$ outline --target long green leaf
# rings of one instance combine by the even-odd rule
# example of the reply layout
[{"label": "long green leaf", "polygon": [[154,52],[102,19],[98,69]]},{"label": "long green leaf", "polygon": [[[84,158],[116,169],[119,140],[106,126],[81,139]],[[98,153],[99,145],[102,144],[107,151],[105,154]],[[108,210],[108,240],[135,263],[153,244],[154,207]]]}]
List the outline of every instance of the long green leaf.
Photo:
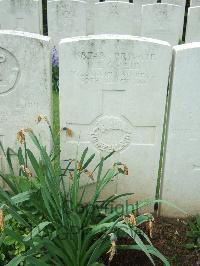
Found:
[{"label": "long green leaf", "polygon": [[49,225],[52,223],[50,222],[47,221],[43,222],[37,225],[37,227],[36,227],[30,232],[28,236],[27,236],[22,240],[25,242],[29,241],[35,237],[44,229]]},{"label": "long green leaf", "polygon": [[[150,245],[146,245],[146,247],[149,253],[155,256],[161,260],[164,264],[166,266],[170,266],[170,264],[166,258],[154,247]],[[141,247],[137,245],[117,245],[117,249],[122,250],[135,250],[142,251]]]}]

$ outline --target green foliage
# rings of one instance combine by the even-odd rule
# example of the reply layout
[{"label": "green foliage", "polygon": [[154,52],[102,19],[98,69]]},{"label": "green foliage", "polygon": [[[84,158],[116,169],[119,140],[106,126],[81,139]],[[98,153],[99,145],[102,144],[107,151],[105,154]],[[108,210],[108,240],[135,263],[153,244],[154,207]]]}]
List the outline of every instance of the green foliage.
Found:
[{"label": "green foliage", "polygon": [[[4,265],[10,261],[12,259],[17,256],[19,256],[24,252],[26,251],[26,248],[24,244],[19,242],[14,238],[8,235],[5,235],[2,233],[0,241],[1,245],[0,252],[0,265]],[[28,233],[30,233],[26,227],[21,226],[13,219],[12,219],[7,222],[6,221],[6,226],[9,230],[14,231],[21,235],[25,237]]]},{"label": "green foliage", "polygon": [[52,78],[53,90],[57,92],[59,91],[59,67],[57,66],[53,66],[52,69]]},{"label": "green foliage", "polygon": [[195,222],[191,222],[191,221],[188,222],[190,227],[190,231],[187,232],[187,236],[193,241],[190,243],[186,244],[186,247],[189,249],[200,249],[200,215],[196,217]]},{"label": "green foliage", "polygon": [[[53,135],[53,149],[50,156],[37,137],[31,130],[18,133],[19,139],[23,147],[16,152],[20,167],[18,175],[15,174],[9,150],[3,152],[7,160],[10,174],[0,173],[9,190],[5,191],[0,187],[0,207],[3,211],[5,216],[5,225],[1,234],[0,246],[2,250],[11,248],[11,256],[15,255],[7,265],[12,266],[21,264],[32,265],[55,265],[86,266],[103,265],[100,258],[108,251],[111,261],[117,249],[130,249],[141,250],[150,260],[154,264],[152,255],[158,257],[165,265],[169,265],[168,261],[163,256],[152,244],[149,238],[140,228],[141,224],[148,223],[150,231],[153,219],[152,214],[137,215],[139,209],[159,201],[144,200],[128,206],[122,205],[116,209],[111,208],[116,201],[132,194],[114,195],[101,202],[99,200],[101,193],[110,182],[119,175],[127,172],[127,167],[119,162],[115,163],[111,169],[104,171],[104,163],[113,153],[103,157],[94,169],[89,169],[96,154],[90,155],[87,147],[79,159],[78,152],[75,160],[65,160],[63,169],[56,163],[59,153],[57,142]],[[89,202],[85,203],[84,199],[87,192],[87,185],[81,187],[81,179],[83,175],[88,177],[88,182],[95,181],[95,188]],[[25,134],[29,136],[39,152],[39,156],[34,155],[27,146]],[[118,245],[118,240],[121,236],[133,241],[128,245]]]}]

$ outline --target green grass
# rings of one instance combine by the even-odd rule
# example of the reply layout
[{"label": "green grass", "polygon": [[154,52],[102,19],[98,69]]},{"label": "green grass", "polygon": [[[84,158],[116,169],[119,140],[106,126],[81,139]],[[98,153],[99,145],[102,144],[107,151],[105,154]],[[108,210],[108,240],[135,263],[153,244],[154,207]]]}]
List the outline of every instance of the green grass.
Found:
[{"label": "green grass", "polygon": [[53,130],[56,135],[58,135],[60,130],[59,114],[59,93],[55,91],[53,91]]}]

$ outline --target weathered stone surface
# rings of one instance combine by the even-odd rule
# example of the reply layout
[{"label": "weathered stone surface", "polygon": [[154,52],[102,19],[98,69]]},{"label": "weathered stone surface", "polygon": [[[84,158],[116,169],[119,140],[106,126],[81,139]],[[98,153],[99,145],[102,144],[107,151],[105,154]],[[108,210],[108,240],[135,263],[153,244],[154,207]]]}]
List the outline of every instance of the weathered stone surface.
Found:
[{"label": "weathered stone surface", "polygon": [[16,135],[19,130],[23,128],[31,128],[37,132],[35,133],[40,133],[42,138],[46,144],[48,149],[50,148],[50,133],[47,125],[43,123],[37,125],[35,120],[39,114],[46,115],[51,122],[51,60],[49,42],[50,44],[49,38],[34,34],[11,31],[0,31],[0,138],[5,148],[9,147],[15,150],[18,143],[16,139]]},{"label": "weathered stone surface", "polygon": [[160,2],[164,3],[176,5],[178,5],[182,7],[182,27],[180,28],[180,32],[179,39],[182,40],[183,32],[184,24],[185,8],[186,4],[186,0],[163,0]]},{"label": "weathered stone surface", "polygon": [[200,6],[200,0],[191,0],[190,3],[191,8],[192,7],[196,6]]},{"label": "weathered stone surface", "polygon": [[135,35],[139,32],[136,26],[136,19],[137,15],[135,6],[133,4],[129,3],[113,1],[109,1],[107,2],[103,2],[95,4],[95,9],[94,24],[95,34],[122,34]]},{"label": "weathered stone surface", "polygon": [[[129,0],[119,0],[121,1],[117,0],[113,0],[111,1],[120,2],[124,2],[129,3]],[[110,0],[105,0],[105,2],[110,2]],[[101,1],[96,1],[99,2]]]},{"label": "weathered stone surface", "polygon": [[144,198],[153,198],[155,194],[156,182],[159,160],[164,113],[170,63],[171,59],[171,47],[165,42],[142,38],[117,35],[101,35],[78,38],[70,38],[62,40],[60,44],[60,118],[61,128],[71,128],[74,136],[68,137],[64,129],[61,134],[61,160],[75,157],[77,146],[80,153],[85,147],[89,147],[90,152],[96,152],[96,162],[102,156],[114,150],[117,151],[107,164],[112,167],[114,161],[121,161],[129,167],[129,176],[121,177],[110,186],[109,193],[135,192],[133,200]]},{"label": "weathered stone surface", "polygon": [[83,1],[72,1],[60,0],[56,1],[54,0],[50,0],[52,1],[48,1],[48,29],[49,35],[52,39],[54,45],[58,48],[58,43],[59,43],[61,39],[68,37],[79,36],[85,36],[86,34],[87,16],[87,3]]},{"label": "weathered stone surface", "polygon": [[141,32],[142,15],[142,5],[152,4],[157,3],[157,0],[134,0],[134,4],[136,11],[135,24],[134,28],[136,29],[136,35],[140,36]]},{"label": "weathered stone surface", "polygon": [[187,25],[186,38],[186,43],[193,42],[199,42],[200,40],[200,6],[197,6],[189,8],[188,15]]},{"label": "weathered stone surface", "polygon": [[135,0],[132,2],[136,5],[142,6],[143,5],[152,4],[157,3],[157,0]]},{"label": "weathered stone surface", "polygon": [[3,30],[14,30],[23,31],[42,34],[43,33],[42,24],[42,1],[40,0],[1,0],[0,3],[0,29]]},{"label": "weathered stone surface", "polygon": [[159,4],[148,5],[144,5],[142,8],[142,24],[141,35],[145,37],[150,37],[156,39],[158,39],[169,42],[172,45],[176,45],[179,43],[180,39],[180,32],[182,32],[184,13],[182,12],[183,8],[177,5],[161,4],[157,3]]},{"label": "weathered stone surface", "polygon": [[[186,211],[190,215],[195,215],[199,213],[200,199],[200,148],[199,150],[200,142],[199,132],[200,130],[200,103],[200,89],[199,91],[200,77],[199,73],[200,65],[200,43],[194,43],[174,47],[174,60],[170,111],[170,115],[167,142],[165,169],[162,192],[162,198],[171,202]],[[177,210],[163,205],[162,208],[162,214],[166,216],[182,216],[183,214]]]},{"label": "weathered stone surface", "polygon": [[177,5],[181,6],[185,8],[186,4],[186,0],[161,0],[161,3],[165,3],[170,4]]}]

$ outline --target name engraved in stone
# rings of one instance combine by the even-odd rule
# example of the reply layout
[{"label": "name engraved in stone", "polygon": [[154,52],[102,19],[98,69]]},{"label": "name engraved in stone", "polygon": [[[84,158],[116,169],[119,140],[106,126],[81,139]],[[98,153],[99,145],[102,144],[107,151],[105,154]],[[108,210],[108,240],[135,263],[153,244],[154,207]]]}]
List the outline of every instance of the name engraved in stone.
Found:
[{"label": "name engraved in stone", "polygon": [[14,89],[18,79],[20,71],[19,64],[17,60],[14,55],[7,50],[3,48],[0,48],[0,94],[2,94]]},{"label": "name engraved in stone", "polygon": [[82,60],[87,61],[87,64],[92,67],[96,66],[97,67],[103,67],[107,66],[118,67],[122,68],[135,69],[142,66],[145,63],[149,63],[156,60],[156,54],[153,52],[145,52],[141,54],[137,54],[126,52],[116,52],[112,54],[106,54],[105,55],[103,51],[94,51],[96,52],[90,51],[77,51],[76,54],[79,60],[84,61]]}]

